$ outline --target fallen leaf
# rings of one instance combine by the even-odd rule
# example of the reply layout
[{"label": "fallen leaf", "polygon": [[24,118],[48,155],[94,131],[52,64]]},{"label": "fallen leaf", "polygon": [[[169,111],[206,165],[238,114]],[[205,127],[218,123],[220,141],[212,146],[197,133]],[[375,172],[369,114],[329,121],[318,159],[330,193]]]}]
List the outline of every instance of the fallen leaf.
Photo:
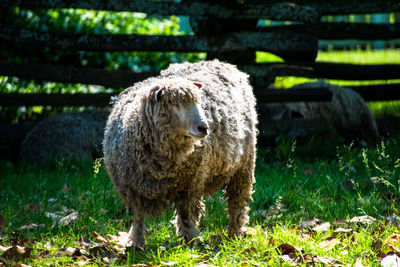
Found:
[{"label": "fallen leaf", "polygon": [[316,263],[320,263],[328,265],[342,266],[343,264],[343,263],[333,258],[329,257],[322,257],[310,254],[308,254],[304,256],[304,260],[306,263],[310,263],[310,264],[319,266],[320,265]]},{"label": "fallen leaf", "polygon": [[294,254],[299,251],[303,251],[302,250],[295,247],[289,244],[281,244],[275,249],[278,251],[283,255]]},{"label": "fallen leaf", "polygon": [[367,225],[374,223],[378,222],[377,221],[376,219],[368,215],[364,215],[364,216],[353,217],[353,218],[347,221],[350,223],[354,223],[358,224]]},{"label": "fallen leaf", "polygon": [[338,228],[333,231],[332,236],[335,237],[343,235],[348,237],[352,235],[353,235],[354,231],[353,229],[346,229],[342,228]]},{"label": "fallen leaf", "polygon": [[319,221],[318,219],[314,218],[314,219],[307,221],[301,222],[298,227],[300,229],[311,229],[317,225],[318,225]]},{"label": "fallen leaf", "polygon": [[160,262],[161,266],[173,266],[177,264],[177,262],[162,262],[164,261]]},{"label": "fallen leaf", "polygon": [[108,242],[113,244],[114,246],[114,248],[119,249],[127,247],[132,245],[132,241],[129,238],[129,233],[125,232],[119,232],[118,235],[114,236],[115,235],[109,235],[107,236],[107,240]]},{"label": "fallen leaf", "polygon": [[390,253],[384,257],[381,261],[381,265],[384,267],[400,267],[400,257],[397,255],[393,253]]},{"label": "fallen leaf", "polygon": [[287,255],[282,255],[281,258],[284,262],[289,263],[294,266],[295,266],[302,262],[302,261],[301,257],[294,254],[289,254]]},{"label": "fallen leaf", "polygon": [[325,232],[329,231],[329,230],[331,226],[332,225],[328,222],[324,222],[324,223],[319,224],[312,228],[313,231],[320,232]]},{"label": "fallen leaf", "polygon": [[333,265],[337,266],[339,265],[343,265],[343,263],[333,258],[329,257],[323,257],[317,256],[317,257],[319,261],[320,262],[327,265]]},{"label": "fallen leaf", "polygon": [[329,250],[333,249],[336,245],[341,243],[340,240],[334,237],[331,237],[319,243],[318,246],[325,249],[325,250]]},{"label": "fallen leaf", "polygon": [[33,239],[26,239],[19,241],[17,245],[20,246],[24,246],[28,245],[31,246],[37,243],[37,241]]},{"label": "fallen leaf", "polygon": [[257,229],[253,227],[245,227],[244,230],[244,235],[247,236],[253,236],[257,234]]},{"label": "fallen leaf", "polygon": [[45,224],[38,224],[40,225],[33,223],[31,224],[22,226],[19,228],[17,229],[20,230],[32,230],[30,229],[45,227]]},{"label": "fallen leaf", "polygon": [[367,266],[363,265],[362,260],[362,258],[357,258],[354,263],[353,266],[354,267],[365,267]]},{"label": "fallen leaf", "polygon": [[54,219],[58,219],[62,217],[62,216],[59,215],[54,213],[46,212],[45,211],[45,215],[46,217],[54,220]]},{"label": "fallen leaf", "polygon": [[387,242],[388,242],[393,245],[393,243],[398,242],[400,242],[400,234],[397,233],[393,233],[388,237]]},{"label": "fallen leaf", "polygon": [[11,248],[12,247],[5,247],[0,245],[0,252],[4,252]]},{"label": "fallen leaf", "polygon": [[66,216],[61,218],[58,222],[58,224],[62,226],[66,226],[72,222],[78,219],[79,214],[78,212],[74,212]]},{"label": "fallen leaf", "polygon": [[108,242],[107,240],[96,232],[94,231],[92,234],[95,238],[105,244],[109,243]]},{"label": "fallen leaf", "polygon": [[16,245],[17,246],[13,246],[5,251],[2,256],[4,258],[8,260],[18,261],[23,260],[29,257],[31,257],[30,256],[32,249],[30,248],[23,247]]},{"label": "fallen leaf", "polygon": [[384,247],[387,248],[392,252],[399,253],[400,255],[400,249],[391,244],[385,244]]}]

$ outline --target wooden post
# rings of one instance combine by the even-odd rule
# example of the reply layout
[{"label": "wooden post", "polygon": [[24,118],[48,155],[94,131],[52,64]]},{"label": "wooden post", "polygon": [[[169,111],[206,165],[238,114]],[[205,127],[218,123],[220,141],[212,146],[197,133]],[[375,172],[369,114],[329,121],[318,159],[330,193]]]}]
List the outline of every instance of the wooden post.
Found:
[{"label": "wooden post", "polygon": [[[228,33],[237,32],[243,31],[256,26],[257,22],[257,19],[237,19],[233,18],[229,19],[223,19],[212,17],[191,17],[190,21],[192,29],[196,35],[200,36],[215,37],[219,35],[224,35]],[[242,65],[255,64],[255,52],[251,50],[249,51],[234,52],[228,51],[213,51],[207,53],[207,59],[212,59],[216,58],[223,61],[226,61],[233,64]]]}]

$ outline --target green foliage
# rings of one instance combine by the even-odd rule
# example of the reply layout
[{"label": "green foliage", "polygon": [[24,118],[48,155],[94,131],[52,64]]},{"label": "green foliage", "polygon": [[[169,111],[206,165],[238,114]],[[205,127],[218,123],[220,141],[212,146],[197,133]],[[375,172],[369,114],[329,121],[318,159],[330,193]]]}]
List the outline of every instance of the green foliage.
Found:
[{"label": "green foliage", "polygon": [[[180,18],[175,16],[167,17],[150,17],[143,13],[100,11],[77,9],[41,9],[29,10],[16,7],[10,7],[0,11],[9,23],[33,30],[87,34],[127,34],[150,35],[178,35],[185,34],[179,29]],[[101,68],[109,70],[131,70],[137,72],[153,71],[158,72],[167,67],[170,63],[188,61],[192,62],[205,58],[205,53],[148,52],[137,51],[119,52],[64,51],[47,48],[29,47],[0,43],[0,59],[18,62],[43,63],[70,66]],[[101,86],[74,84],[65,84],[50,82],[27,81],[12,77],[0,77],[0,93],[87,93],[112,92],[119,89],[105,88]],[[53,114],[72,109],[69,108],[34,107],[0,107],[0,122],[13,122],[36,121]]]}]

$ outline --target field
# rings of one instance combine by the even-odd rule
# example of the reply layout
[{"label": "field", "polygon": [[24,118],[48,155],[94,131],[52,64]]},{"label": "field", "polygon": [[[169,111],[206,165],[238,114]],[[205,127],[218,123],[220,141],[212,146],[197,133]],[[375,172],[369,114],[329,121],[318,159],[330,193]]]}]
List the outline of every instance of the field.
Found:
[{"label": "field", "polygon": [[101,162],[67,161],[52,162],[43,167],[26,164],[1,163],[0,196],[0,210],[3,214],[0,229],[0,265],[23,263],[31,266],[100,265],[106,264],[148,266],[284,266],[313,264],[369,266],[385,261],[395,260],[400,250],[400,145],[397,138],[391,138],[365,148],[342,144],[324,144],[314,140],[307,148],[307,152],[292,141],[283,141],[275,148],[263,148],[258,150],[255,191],[250,214],[251,220],[245,238],[230,240],[226,236],[227,219],[221,193],[206,201],[207,211],[200,225],[203,240],[197,244],[185,244],[177,238],[172,224],[173,210],[161,218],[148,220],[148,234],[145,250],[127,250],[117,242],[124,234],[117,235],[119,231],[126,232],[132,215],[131,211],[126,211],[118,195],[113,188]]}]

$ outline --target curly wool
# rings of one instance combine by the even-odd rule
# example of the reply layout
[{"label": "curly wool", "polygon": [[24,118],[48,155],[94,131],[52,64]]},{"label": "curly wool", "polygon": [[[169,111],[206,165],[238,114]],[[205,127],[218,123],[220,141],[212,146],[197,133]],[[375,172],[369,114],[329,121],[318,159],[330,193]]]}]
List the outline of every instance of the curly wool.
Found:
[{"label": "curly wool", "polygon": [[262,114],[263,122],[260,130],[265,139],[275,142],[277,136],[282,135],[289,137],[308,138],[317,135],[335,139],[339,136],[345,137],[348,140],[362,139],[372,142],[378,141],[379,133],[375,119],[368,106],[360,95],[351,89],[341,86],[330,84],[322,80],[321,81],[300,84],[293,87],[293,89],[314,88],[323,88],[330,89],[333,95],[332,101],[324,102],[298,102],[290,103],[262,104],[258,106],[258,113]]},{"label": "curly wool", "polygon": [[[191,210],[193,218],[197,223],[204,207],[201,201],[205,196],[210,196],[224,186],[229,209],[232,209],[230,217],[234,217],[230,223],[233,228],[235,224],[242,226],[247,220],[248,203],[251,199],[255,162],[257,116],[255,110],[255,100],[247,75],[237,70],[235,66],[214,60],[195,63],[173,64],[158,77],[150,78],[131,87],[122,92],[116,101],[106,127],[104,145],[105,163],[112,182],[127,206],[134,208],[136,214],[147,216],[158,216],[165,211],[178,199],[187,198],[194,201]],[[209,129],[209,133],[205,139],[199,142],[181,134],[171,118],[173,107],[185,101],[199,103],[204,111]],[[154,101],[157,88],[173,88],[173,90],[165,90],[161,98],[163,102],[155,108]],[[193,83],[202,83],[201,89],[197,88]],[[235,215],[236,206],[238,211]]]},{"label": "curly wool", "polygon": [[106,121],[109,114],[109,110],[104,110],[97,109],[93,110],[86,110],[79,112],[71,112],[59,114],[46,119],[38,123],[27,135],[22,142],[20,152],[20,160],[32,162],[40,164],[49,160],[60,159],[69,159],[73,158],[80,159],[93,159],[97,157],[102,157],[102,143]]}]

